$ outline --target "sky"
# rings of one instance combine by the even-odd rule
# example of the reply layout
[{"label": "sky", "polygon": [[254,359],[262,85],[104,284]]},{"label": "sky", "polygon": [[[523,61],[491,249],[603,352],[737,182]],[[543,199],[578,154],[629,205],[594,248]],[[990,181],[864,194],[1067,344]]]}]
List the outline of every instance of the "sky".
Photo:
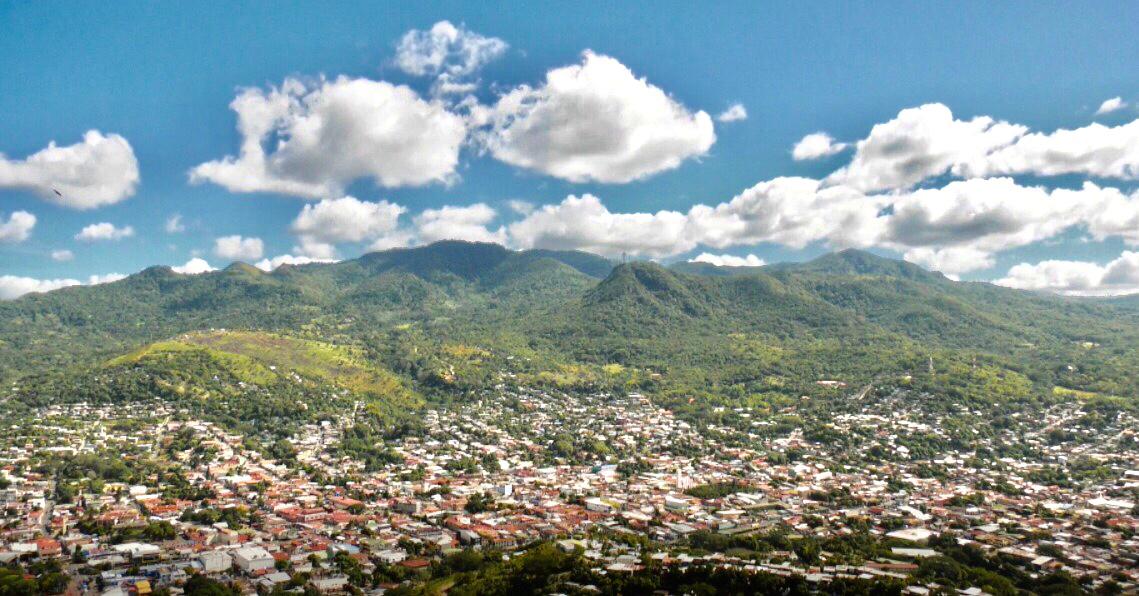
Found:
[{"label": "sky", "polygon": [[0,3],[0,300],[69,285],[106,282],[159,263],[189,276],[241,260],[262,266],[353,258],[368,251],[454,239],[498,242],[512,248],[580,249],[612,257],[749,265],[805,259],[850,246],[905,259],[956,278],[1069,294],[1110,295],[1139,292],[1139,83],[1133,58],[1139,54],[1139,5],[1039,3],[679,3],[546,3],[521,9],[512,3],[140,3],[44,3]]}]

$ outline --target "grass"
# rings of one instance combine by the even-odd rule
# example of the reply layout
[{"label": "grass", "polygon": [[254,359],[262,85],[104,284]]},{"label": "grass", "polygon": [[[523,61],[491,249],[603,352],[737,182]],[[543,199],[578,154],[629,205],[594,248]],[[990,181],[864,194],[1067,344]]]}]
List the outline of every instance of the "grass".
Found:
[{"label": "grass", "polygon": [[266,386],[293,373],[303,378],[319,380],[353,392],[378,397],[412,398],[412,394],[394,374],[368,361],[359,350],[351,347],[263,332],[245,331],[210,331],[186,334],[170,340],[156,343],[108,362],[108,367],[146,360],[152,362],[175,358],[188,353],[202,353],[244,382]]}]

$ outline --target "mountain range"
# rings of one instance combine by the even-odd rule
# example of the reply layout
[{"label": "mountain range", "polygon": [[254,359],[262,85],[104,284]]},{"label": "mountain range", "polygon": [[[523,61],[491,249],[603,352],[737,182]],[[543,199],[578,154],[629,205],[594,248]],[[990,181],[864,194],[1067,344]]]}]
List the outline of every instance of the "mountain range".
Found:
[{"label": "mountain range", "polygon": [[[911,264],[855,250],[832,253],[808,262],[751,267],[720,267],[703,263],[614,262],[585,252],[538,250],[514,251],[492,244],[446,241],[422,247],[378,252],[342,262],[282,266],[270,273],[242,263],[211,273],[185,275],[157,266],[110,284],[67,288],[0,304],[0,378],[31,402],[70,398],[80,380],[107,376],[107,370],[186,367],[187,354],[206,354],[206,360],[227,370],[244,357],[236,380],[271,361],[283,371],[295,370],[325,391],[360,391],[359,378],[383,378],[402,404],[418,403],[421,395],[446,397],[489,387],[508,378],[527,383],[648,390],[665,400],[739,405],[753,396],[780,393],[790,396],[817,390],[819,379],[862,384],[884,376],[981,369],[1025,379],[1044,398],[1065,391],[1132,399],[1139,391],[1131,372],[1139,369],[1139,311],[1132,300],[1063,297],[953,280]],[[349,349],[352,367],[301,365],[272,351],[314,352]],[[277,382],[261,374],[262,385]]]}]

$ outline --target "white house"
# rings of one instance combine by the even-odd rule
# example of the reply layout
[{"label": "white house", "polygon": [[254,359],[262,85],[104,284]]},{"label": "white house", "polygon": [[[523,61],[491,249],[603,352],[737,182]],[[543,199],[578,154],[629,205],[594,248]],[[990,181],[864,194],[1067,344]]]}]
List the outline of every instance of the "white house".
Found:
[{"label": "white house", "polygon": [[270,553],[260,546],[247,546],[233,551],[233,561],[236,566],[246,573],[251,573],[256,571],[274,568],[275,561]]},{"label": "white house", "polygon": [[202,571],[207,574],[224,572],[229,570],[232,565],[232,559],[227,553],[220,551],[203,552],[198,558],[199,561],[202,566]]}]

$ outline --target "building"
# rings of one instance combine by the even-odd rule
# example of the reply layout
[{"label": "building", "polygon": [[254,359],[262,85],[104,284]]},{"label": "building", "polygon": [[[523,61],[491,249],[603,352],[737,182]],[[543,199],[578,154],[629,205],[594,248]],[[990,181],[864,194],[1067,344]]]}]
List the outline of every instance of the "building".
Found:
[{"label": "building", "polygon": [[229,554],[221,551],[203,552],[197,559],[202,566],[202,571],[207,574],[224,572],[229,570],[232,565],[232,559]]},{"label": "building", "polygon": [[259,546],[247,546],[234,551],[233,556],[233,563],[244,572],[250,573],[274,568],[275,562],[271,554],[266,550]]}]

